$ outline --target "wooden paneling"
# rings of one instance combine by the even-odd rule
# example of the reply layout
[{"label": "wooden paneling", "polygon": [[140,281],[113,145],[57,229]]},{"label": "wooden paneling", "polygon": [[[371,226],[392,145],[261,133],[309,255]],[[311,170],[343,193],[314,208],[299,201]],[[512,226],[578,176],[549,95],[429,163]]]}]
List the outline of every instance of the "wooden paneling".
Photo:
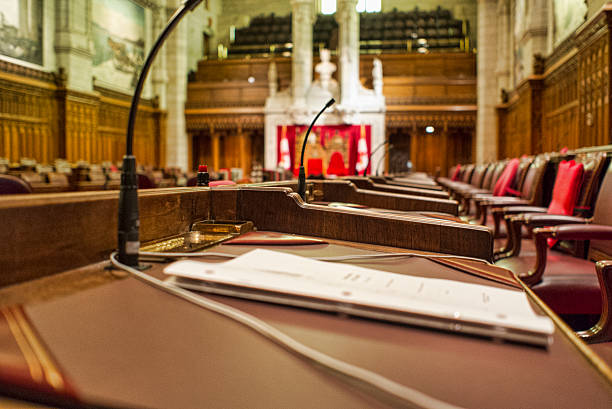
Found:
[{"label": "wooden paneling", "polygon": [[[65,88],[63,73],[53,74],[25,68],[18,65],[0,62],[0,157],[6,157],[13,163],[24,157],[36,159],[40,163],[51,163],[59,157],[71,162],[84,161],[95,163],[120,161],[125,151],[125,135],[130,99],[129,95],[98,88],[91,93],[76,92]],[[150,101],[141,100],[135,131],[134,151],[139,163],[145,165],[162,166],[165,136],[165,112],[159,109]]]},{"label": "wooden paneling", "polygon": [[498,110],[504,117],[502,121],[499,121],[500,129],[498,140],[498,155],[500,158],[521,156],[522,154],[534,152],[540,152],[539,147],[541,139],[541,128],[536,117],[541,114],[541,95],[542,81],[538,78],[534,77],[523,81],[512,95],[509,103],[502,111]]},{"label": "wooden paneling", "polygon": [[612,17],[612,6],[605,6],[600,13],[592,18],[562,44],[545,60],[540,72],[524,81],[513,91],[509,93],[509,101],[497,107],[499,154],[500,158],[552,151],[557,151],[564,147],[572,149],[590,146],[605,145],[611,142],[609,126],[610,122],[609,96],[611,91],[610,76],[610,57],[609,52]]},{"label": "wooden paneling", "polygon": [[545,152],[557,151],[566,146],[571,149],[580,147],[581,142],[578,136],[578,110],[577,61],[575,50],[571,50],[563,64],[554,69],[545,77],[542,95],[542,135],[541,150]]}]

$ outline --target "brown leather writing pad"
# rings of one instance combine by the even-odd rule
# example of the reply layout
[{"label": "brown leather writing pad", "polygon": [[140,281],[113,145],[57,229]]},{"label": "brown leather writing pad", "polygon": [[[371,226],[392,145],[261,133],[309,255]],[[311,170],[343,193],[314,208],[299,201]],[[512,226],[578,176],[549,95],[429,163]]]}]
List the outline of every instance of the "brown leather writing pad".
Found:
[{"label": "brown leather writing pad", "polygon": [[298,245],[326,244],[326,241],[318,238],[300,236],[291,234],[265,231],[256,231],[254,232],[249,232],[227,241],[223,243],[226,245],[283,245],[287,246]]},{"label": "brown leather writing pad", "polygon": [[[322,370],[307,363],[241,325],[155,289],[131,278],[26,308],[29,317],[79,393],[85,398],[114,399],[123,403],[154,407],[201,408],[278,407],[355,408],[385,406]],[[548,350],[361,319],[222,297],[210,297],[257,316],[306,344],[334,356],[375,371],[394,380],[460,406],[484,408],[609,408],[612,396],[612,387],[586,361],[560,332],[556,331],[553,343]],[[503,285],[467,275],[425,259],[404,259],[360,264],[364,266],[428,277],[449,278],[507,288]],[[331,244],[327,246],[293,246],[281,250],[302,255],[329,255],[358,254],[363,250]],[[251,246],[224,246],[223,251],[241,252],[252,250]],[[162,265],[155,265],[149,272],[162,278]]]}]

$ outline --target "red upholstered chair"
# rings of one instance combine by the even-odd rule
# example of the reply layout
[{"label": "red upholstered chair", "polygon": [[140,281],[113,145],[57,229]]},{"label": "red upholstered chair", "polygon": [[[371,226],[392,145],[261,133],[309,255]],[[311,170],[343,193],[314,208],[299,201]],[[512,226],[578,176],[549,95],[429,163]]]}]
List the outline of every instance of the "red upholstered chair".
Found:
[{"label": "red upholstered chair", "polygon": [[[471,206],[472,197],[487,194],[492,195],[494,186],[501,176],[509,161],[499,161],[488,166],[481,181],[480,186],[474,184],[467,185],[463,184],[457,185],[457,184],[446,186],[452,193],[452,197],[461,203],[462,212],[467,215],[470,215],[472,207]],[[477,182],[478,178],[473,176],[472,180]]]},{"label": "red upholstered chair", "polygon": [[14,176],[8,175],[0,174],[0,195],[7,194],[19,194],[32,193],[32,189],[30,187],[25,181],[20,178]]},{"label": "red upholstered chair", "polygon": [[310,158],[307,162],[307,174],[308,176],[315,175],[322,175],[323,173],[323,162],[321,158]]},{"label": "red upholstered chair", "polygon": [[[577,155],[573,161],[560,163],[553,191],[553,197],[548,207],[534,206],[493,207],[492,212],[495,220],[504,218],[506,229],[509,233],[505,245],[496,250],[495,259],[518,256],[520,254],[522,243],[526,242],[528,246],[530,242],[522,239],[523,219],[532,214],[543,213],[564,215],[591,216],[593,207],[606,161],[607,155],[603,152],[596,152]],[[584,255],[584,247],[579,243],[564,243],[564,247],[576,255]]]},{"label": "red upholstered chair", "polygon": [[[500,228],[500,219],[489,220],[488,214],[488,210],[495,207],[535,205],[539,205],[542,198],[542,185],[545,171],[549,163],[549,159],[548,155],[539,155],[532,161],[526,158],[521,164],[524,170],[519,165],[516,172],[511,171],[506,174],[506,179],[497,186],[497,193],[506,193],[510,192],[514,194],[518,193],[518,197],[500,196],[475,195],[472,199],[477,205],[477,215],[482,225],[488,225],[494,229],[494,237],[500,237],[506,234]],[[518,190],[509,187],[508,181],[513,172],[515,175],[514,182]]]},{"label": "red upholstered chair", "polygon": [[327,171],[327,175],[347,176],[347,169],[344,162],[341,152],[334,152],[331,157]]},{"label": "red upholstered chair", "polygon": [[[532,287],[533,291],[557,313],[577,329],[598,317],[609,319],[610,297],[610,285],[603,276],[610,269],[605,266],[598,266],[599,277],[597,276],[595,266],[591,260],[612,260],[612,168],[609,165],[600,187],[592,219],[573,216],[554,215],[533,213],[523,216],[523,222],[529,229],[534,228],[532,248],[524,248],[519,257],[513,257],[500,260],[496,264],[514,271],[523,281]],[[549,249],[546,241],[551,238],[557,240],[590,240],[587,259],[580,258]],[[600,332],[595,328],[591,332],[580,334],[601,342],[602,337],[593,335]]]}]

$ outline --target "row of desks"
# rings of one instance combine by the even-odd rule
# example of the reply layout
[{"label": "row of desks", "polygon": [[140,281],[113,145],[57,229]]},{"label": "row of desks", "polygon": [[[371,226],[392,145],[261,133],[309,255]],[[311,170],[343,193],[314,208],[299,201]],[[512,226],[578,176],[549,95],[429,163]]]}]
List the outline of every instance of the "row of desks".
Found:
[{"label": "row of desks", "polygon": [[[183,301],[120,272],[106,270],[104,260],[116,245],[117,194],[112,192],[94,192],[81,194],[32,195],[26,200],[16,197],[0,200],[0,219],[8,221],[0,232],[1,280],[0,299],[4,320],[0,319],[0,384],[5,395],[22,387],[63,394],[81,401],[124,407],[403,407],[404,403],[340,377],[293,354],[237,323]],[[358,265],[408,275],[454,280],[526,292],[536,312],[553,317],[556,327],[551,346],[546,349],[420,328],[219,296],[209,297],[254,315],[306,345],[460,407],[522,408],[609,407],[612,402],[611,370],[520,282],[514,287],[485,278],[489,274],[512,274],[485,262],[415,258],[392,261],[362,262]],[[308,257],[404,251],[455,254],[490,260],[493,242],[489,229],[456,221],[452,211],[441,213],[448,199],[355,188],[349,181],[312,181],[306,204],[294,193],[292,183],[240,187],[175,189],[140,192],[142,242],[186,232],[196,219],[249,220],[260,230],[323,238],[326,243],[314,245],[258,246]],[[61,379],[32,376],[32,365],[15,335],[15,328],[35,335],[28,342],[40,345],[51,373]],[[255,247],[219,245],[208,250],[243,253]],[[147,273],[161,278],[165,263],[155,263]],[[357,203],[365,207],[328,206],[333,203]]]}]

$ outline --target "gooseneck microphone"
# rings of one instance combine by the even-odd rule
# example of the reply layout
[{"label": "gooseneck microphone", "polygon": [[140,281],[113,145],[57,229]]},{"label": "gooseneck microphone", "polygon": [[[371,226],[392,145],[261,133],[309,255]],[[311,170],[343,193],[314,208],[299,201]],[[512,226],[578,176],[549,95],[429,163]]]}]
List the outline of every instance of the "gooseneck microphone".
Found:
[{"label": "gooseneck microphone", "polygon": [[134,130],[139,101],[146,78],[155,57],[168,36],[185,15],[196,7],[203,0],[185,0],[170,19],[167,25],[161,33],[152,47],[141,70],[131,103],[126,136],[126,153],[123,159],[118,215],[118,258],[121,263],[133,267],[138,267],[138,253],[140,245],[139,236],[138,180],[136,169],[136,160],[133,154],[133,148]]},{"label": "gooseneck microphone", "polygon": [[367,172],[367,169],[371,162],[371,159],[375,152],[376,152],[381,148],[387,144],[389,143],[389,139],[387,139],[381,143],[377,146],[376,146],[374,150],[371,151],[369,156],[368,157],[368,163],[365,168],[363,172],[362,176],[366,176]]},{"label": "gooseneck microphone", "polygon": [[335,103],[334,98],[331,98],[315,117],[309,127],[305,136],[303,143],[301,152],[299,173],[298,180],[298,193],[304,201],[305,199],[305,192],[306,184],[305,179],[306,179],[304,166],[303,163],[306,144],[310,133],[313,126],[321,114],[328,108]]},{"label": "gooseneck microphone", "polygon": [[[382,164],[384,160],[384,155],[379,161],[377,166],[376,167],[376,176],[379,176],[379,172],[381,165]],[[389,150],[390,150],[395,147],[394,146],[393,144],[389,144]]]}]

